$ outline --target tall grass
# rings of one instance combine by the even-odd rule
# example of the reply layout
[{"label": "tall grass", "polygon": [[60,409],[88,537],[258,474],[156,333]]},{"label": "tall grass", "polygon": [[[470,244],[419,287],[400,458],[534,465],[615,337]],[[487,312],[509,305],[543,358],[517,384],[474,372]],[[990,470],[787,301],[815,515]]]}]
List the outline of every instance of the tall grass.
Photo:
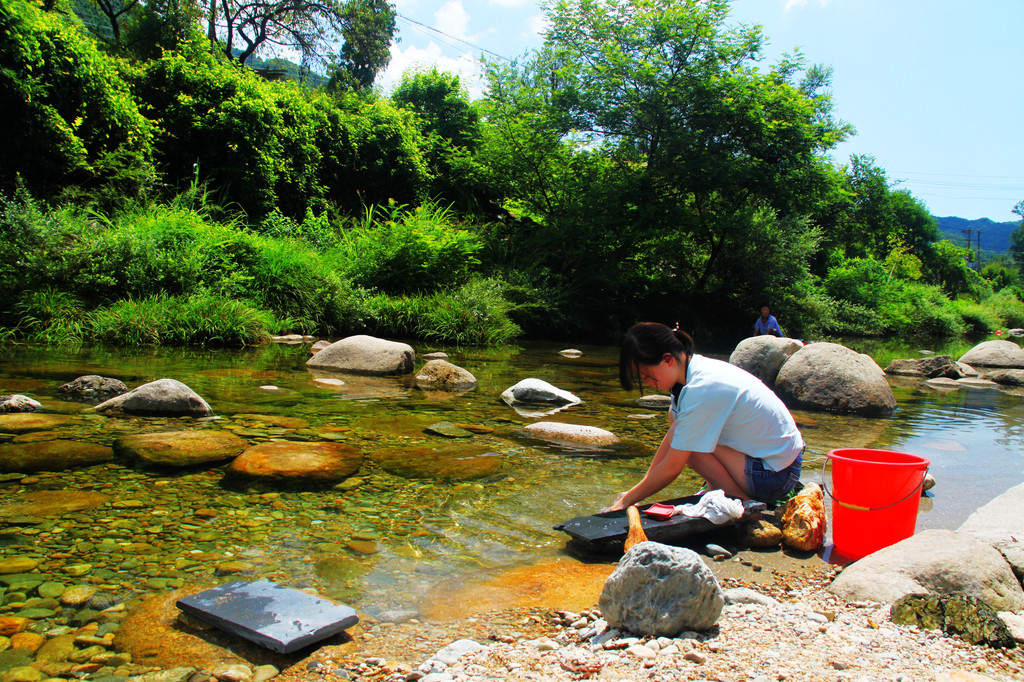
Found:
[{"label": "tall grass", "polygon": [[280,320],[271,312],[253,307],[242,301],[227,299],[216,295],[198,293],[185,296],[173,296],[162,293],[139,300],[125,299],[92,312],[92,336],[98,340],[126,345],[162,345],[239,346],[265,341],[269,333],[279,331],[288,322]]}]

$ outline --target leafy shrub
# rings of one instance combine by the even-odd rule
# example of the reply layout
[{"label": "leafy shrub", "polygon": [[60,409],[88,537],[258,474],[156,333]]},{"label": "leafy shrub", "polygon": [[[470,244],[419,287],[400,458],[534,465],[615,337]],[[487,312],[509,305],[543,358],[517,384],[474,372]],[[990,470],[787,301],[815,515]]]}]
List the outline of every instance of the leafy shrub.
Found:
[{"label": "leafy shrub", "polygon": [[0,191],[13,192],[19,175],[33,195],[50,198],[69,185],[79,185],[88,190],[84,196],[139,196],[154,180],[150,159],[151,123],[142,116],[125,82],[126,66],[101,52],[77,24],[58,12],[44,12],[37,3],[25,0],[3,0],[0,9],[0,97],[0,127],[19,133],[6,136],[0,160]]},{"label": "leafy shrub", "polygon": [[505,283],[497,279],[474,278],[449,294],[441,292],[433,296],[432,304],[427,307],[418,335],[426,339],[478,345],[501,343],[508,341],[520,333],[520,328],[508,318],[512,306],[504,297]]},{"label": "leafy shrub", "polygon": [[419,148],[420,138],[409,117],[385,102],[367,102],[354,96],[335,99],[321,93],[309,93],[293,82],[267,82],[250,70],[212,57],[200,44],[178,53],[169,53],[147,64],[136,79],[134,89],[145,104],[144,112],[161,123],[155,146],[157,164],[172,185],[181,186],[191,180],[196,165],[213,186],[224,191],[226,200],[240,208],[256,223],[276,210],[292,219],[301,219],[309,209],[322,211],[330,200],[349,212],[394,197],[402,201],[416,201],[430,179]]},{"label": "leafy shrub", "polygon": [[451,211],[429,202],[416,208],[409,208],[393,203],[386,209],[367,209],[365,216],[359,225],[345,232],[333,256],[345,273],[358,286],[394,293],[408,293],[455,286],[465,282],[472,268],[480,263],[476,255],[482,245],[476,235],[453,225]]},{"label": "leafy shrub", "polygon": [[[1012,289],[1003,289],[986,300],[984,304],[1002,319],[1003,325],[1009,328],[1024,328],[1024,303],[1013,293]],[[1000,325],[995,325],[989,329],[995,328]]]},{"label": "leafy shrub", "polygon": [[957,298],[952,304],[954,310],[962,319],[968,333],[975,334],[986,334],[1002,326],[1002,319],[997,312],[987,305],[976,302],[967,298]]}]

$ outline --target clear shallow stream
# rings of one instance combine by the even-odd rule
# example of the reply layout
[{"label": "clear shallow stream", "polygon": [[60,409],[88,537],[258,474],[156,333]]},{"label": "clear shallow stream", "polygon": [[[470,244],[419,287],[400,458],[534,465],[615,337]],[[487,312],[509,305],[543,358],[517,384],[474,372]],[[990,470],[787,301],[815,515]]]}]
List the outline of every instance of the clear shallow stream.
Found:
[{"label": "clear shallow stream", "polygon": [[[47,410],[73,417],[59,436],[110,445],[121,434],[187,428],[226,428],[254,443],[271,439],[336,440],[359,448],[366,459],[356,476],[326,491],[299,491],[231,488],[222,483],[223,466],[175,472],[146,470],[125,461],[0,481],[0,561],[24,556],[42,559],[41,571],[138,593],[225,580],[238,570],[296,587],[310,587],[369,611],[416,607],[426,596],[503,569],[550,560],[564,554],[566,536],[550,528],[566,518],[598,512],[642,475],[665,427],[665,416],[641,407],[617,385],[616,348],[577,346],[584,356],[570,360],[557,352],[566,346],[534,344],[494,349],[438,348],[415,344],[418,354],[440,349],[478,378],[477,390],[459,395],[424,393],[408,379],[353,380],[341,388],[319,385],[305,367],[309,346],[275,346],[237,351],[5,349],[0,361],[0,393],[24,393],[43,402]],[[825,452],[838,447],[883,447],[928,457],[938,485],[921,506],[917,528],[955,528],[977,507],[1024,480],[1024,393],[1001,389],[963,389],[948,393],[923,388],[919,381],[891,379],[900,408],[891,418],[877,419],[804,412],[795,413],[808,444],[803,481],[820,481]],[[166,376],[180,380],[204,396],[219,416],[210,421],[101,417],[55,397],[57,386],[87,373],[116,377],[131,387]],[[626,444],[601,453],[575,451],[523,438],[518,429],[532,422],[499,401],[499,393],[525,377],[537,377],[578,395],[585,402],[546,419],[598,426],[622,436]],[[959,357],[972,343],[931,346],[846,340],[844,344],[873,356],[883,368],[894,357],[916,357],[922,347]],[[474,426],[484,432],[462,440],[429,435],[423,430],[439,420]],[[682,478],[662,494],[666,498],[692,493],[698,481]],[[85,496],[81,505],[58,505]]]}]

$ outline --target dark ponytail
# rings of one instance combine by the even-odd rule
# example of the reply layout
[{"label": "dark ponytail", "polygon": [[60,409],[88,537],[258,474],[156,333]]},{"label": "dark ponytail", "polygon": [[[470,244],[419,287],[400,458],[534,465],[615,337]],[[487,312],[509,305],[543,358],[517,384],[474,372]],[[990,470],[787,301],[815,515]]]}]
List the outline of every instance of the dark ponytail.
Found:
[{"label": "dark ponytail", "polygon": [[641,366],[658,365],[667,353],[672,355],[682,363],[684,355],[688,357],[694,353],[694,340],[685,332],[670,328],[663,324],[651,322],[643,322],[635,325],[626,332],[620,351],[619,370],[620,385],[626,390],[632,390],[634,385],[642,387]]}]

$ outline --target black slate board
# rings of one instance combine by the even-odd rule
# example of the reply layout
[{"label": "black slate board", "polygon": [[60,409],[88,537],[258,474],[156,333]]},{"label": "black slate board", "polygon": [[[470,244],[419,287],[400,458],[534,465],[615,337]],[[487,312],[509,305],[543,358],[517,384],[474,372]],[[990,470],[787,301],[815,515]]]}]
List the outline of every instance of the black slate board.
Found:
[{"label": "black slate board", "polygon": [[177,600],[178,608],[223,630],[280,653],[290,653],[340,632],[356,624],[359,618],[352,608],[297,590],[280,586],[266,579],[253,582],[235,581]]},{"label": "black slate board", "polygon": [[[572,518],[553,528],[565,532],[576,541],[589,548],[602,551],[621,551],[628,533],[628,518],[625,510]],[[650,505],[640,505],[642,529],[649,540],[668,544],[682,540],[692,535],[724,528],[742,521],[757,518],[759,514],[768,508],[764,502],[749,500],[743,502],[744,510],[742,517],[722,524],[715,524],[704,518],[693,518],[678,514],[665,520],[657,520],[641,513]],[[661,503],[666,505],[695,504],[701,499],[697,495],[667,500]]]}]

